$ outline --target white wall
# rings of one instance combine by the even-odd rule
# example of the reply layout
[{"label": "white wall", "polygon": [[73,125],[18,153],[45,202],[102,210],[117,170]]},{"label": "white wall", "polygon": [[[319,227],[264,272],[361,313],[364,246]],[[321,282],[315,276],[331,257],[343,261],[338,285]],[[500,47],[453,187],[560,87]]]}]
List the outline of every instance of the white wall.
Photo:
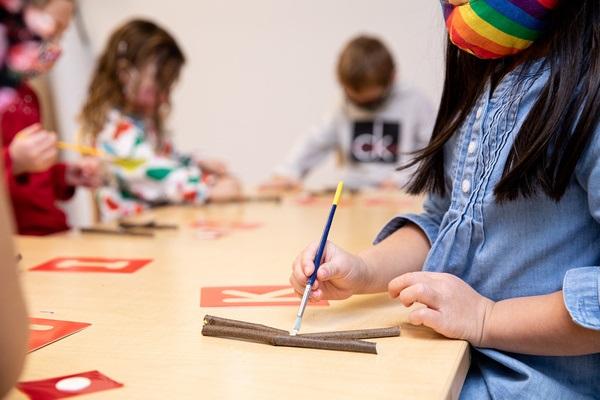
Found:
[{"label": "white wall", "polygon": [[[380,35],[389,44],[396,56],[401,79],[421,89],[437,104],[442,82],[442,50],[443,26],[438,0],[171,0],[81,0],[80,6],[91,41],[91,53],[98,55],[109,33],[117,25],[134,16],[149,17],[168,28],[181,42],[189,61],[174,96],[174,111],[169,124],[175,133],[176,141],[183,150],[198,150],[228,160],[234,171],[249,185],[253,185],[268,176],[274,165],[281,160],[292,142],[333,106],[339,95],[334,74],[335,60],[342,45],[355,34],[365,32]],[[69,72],[55,75],[55,90],[69,94],[57,96],[60,121],[71,123],[78,110],[73,104],[82,102],[81,89],[87,85],[89,65],[85,60],[80,63],[70,58],[68,65],[62,61],[57,69]],[[85,56],[85,52],[72,41],[66,44],[66,54],[72,51],[80,58]],[[326,180],[328,167],[310,179],[314,182]],[[61,104],[62,98],[70,100]]]}]

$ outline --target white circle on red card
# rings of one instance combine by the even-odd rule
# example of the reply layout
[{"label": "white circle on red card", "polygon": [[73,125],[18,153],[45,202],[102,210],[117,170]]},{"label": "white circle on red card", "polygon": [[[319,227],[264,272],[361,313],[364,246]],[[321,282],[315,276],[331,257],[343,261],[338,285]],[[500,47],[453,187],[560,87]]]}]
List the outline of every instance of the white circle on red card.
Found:
[{"label": "white circle on red card", "polygon": [[30,330],[39,331],[48,331],[54,329],[54,326],[45,324],[29,324]]},{"label": "white circle on red card", "polygon": [[55,384],[55,388],[60,391],[65,392],[78,392],[85,389],[91,385],[91,380],[85,377],[73,377],[69,378],[66,378],[59,381]]}]

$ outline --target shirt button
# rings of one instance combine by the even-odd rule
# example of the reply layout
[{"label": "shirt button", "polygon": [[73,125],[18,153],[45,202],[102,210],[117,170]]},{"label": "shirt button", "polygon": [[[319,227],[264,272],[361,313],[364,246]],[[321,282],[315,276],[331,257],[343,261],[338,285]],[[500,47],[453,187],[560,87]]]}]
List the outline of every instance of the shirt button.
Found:
[{"label": "shirt button", "polygon": [[477,147],[477,143],[475,141],[471,141],[468,146],[468,150],[467,148],[469,154],[473,154],[475,151]]},{"label": "shirt button", "polygon": [[471,182],[468,180],[466,179],[462,181],[462,191],[465,193],[469,192],[469,191],[471,187]]},{"label": "shirt button", "polygon": [[483,108],[481,105],[477,110],[476,115],[476,119],[480,119],[483,113]]}]

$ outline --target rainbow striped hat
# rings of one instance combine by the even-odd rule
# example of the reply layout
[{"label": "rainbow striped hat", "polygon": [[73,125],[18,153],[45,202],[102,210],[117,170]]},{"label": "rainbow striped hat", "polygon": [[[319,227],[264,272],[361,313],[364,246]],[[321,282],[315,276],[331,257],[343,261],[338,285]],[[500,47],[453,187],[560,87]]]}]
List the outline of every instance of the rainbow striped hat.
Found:
[{"label": "rainbow striped hat", "polygon": [[477,56],[484,59],[495,59],[516,54],[528,47],[545,32],[549,13],[558,6],[560,0],[443,0],[444,15],[450,39],[456,46]]}]

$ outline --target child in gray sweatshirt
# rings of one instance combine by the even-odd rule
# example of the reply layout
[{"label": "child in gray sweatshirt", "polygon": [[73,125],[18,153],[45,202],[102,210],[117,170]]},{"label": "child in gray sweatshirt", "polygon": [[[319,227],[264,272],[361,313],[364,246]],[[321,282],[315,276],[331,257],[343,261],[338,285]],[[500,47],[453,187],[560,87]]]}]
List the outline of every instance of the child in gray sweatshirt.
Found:
[{"label": "child in gray sweatshirt", "polygon": [[286,190],[300,187],[302,179],[317,165],[335,151],[342,170],[342,178],[349,187],[356,189],[368,187],[398,187],[403,185],[410,176],[411,169],[399,172],[395,169],[410,158],[409,153],[424,147],[428,144],[435,117],[435,112],[429,101],[417,91],[395,82],[395,67],[392,55],[379,39],[360,35],[348,43],[340,55],[337,68],[338,78],[345,97],[331,115],[297,142],[283,163],[276,168],[271,179],[263,184],[264,189]]}]

